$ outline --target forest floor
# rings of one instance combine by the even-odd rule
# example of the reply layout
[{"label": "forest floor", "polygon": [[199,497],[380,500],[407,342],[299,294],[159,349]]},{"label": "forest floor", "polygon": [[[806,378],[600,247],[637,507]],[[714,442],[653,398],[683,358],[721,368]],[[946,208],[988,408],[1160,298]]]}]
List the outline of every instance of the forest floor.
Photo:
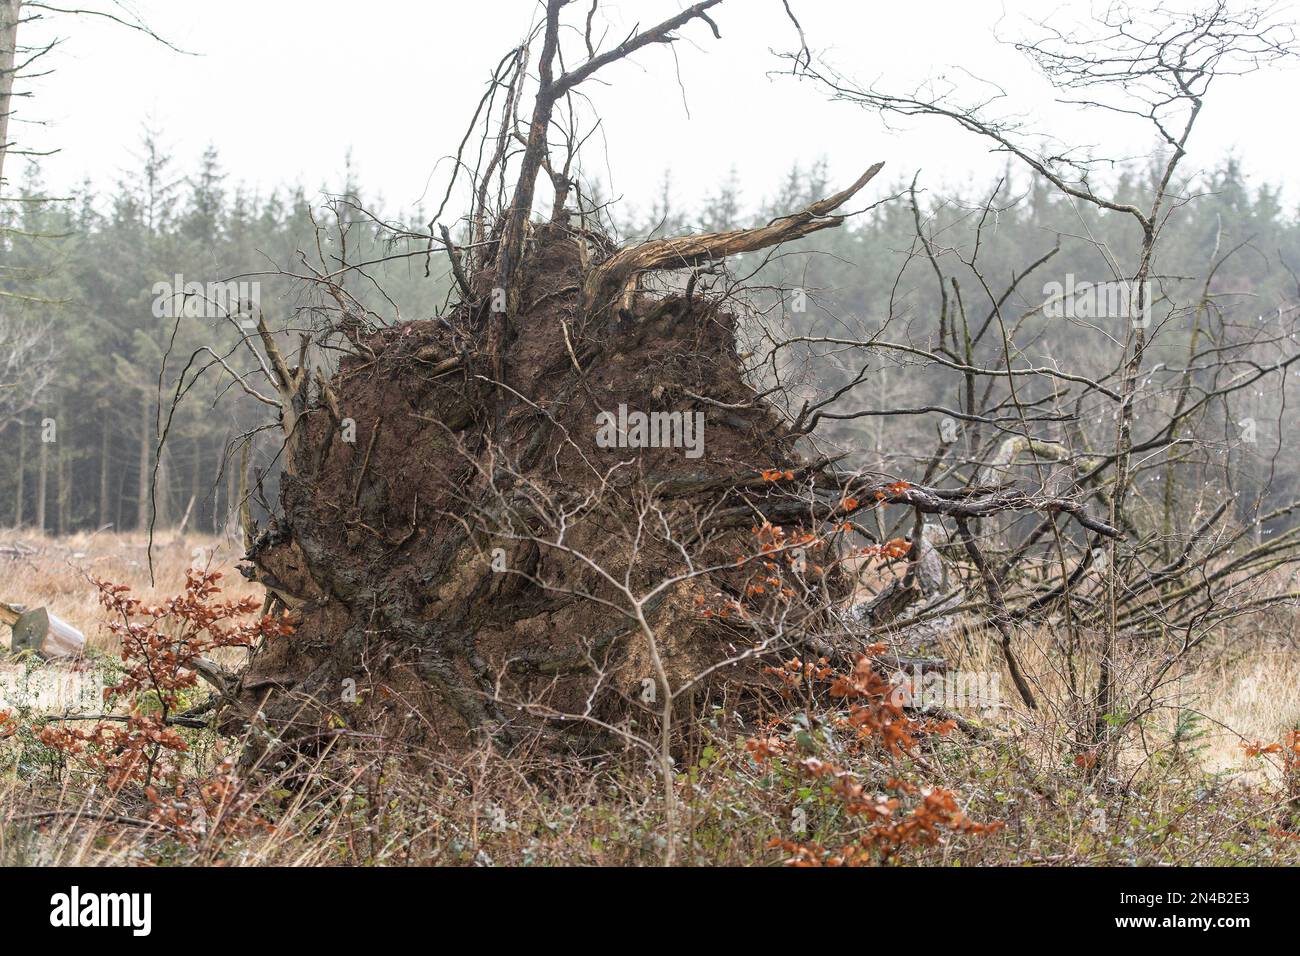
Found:
[{"label": "forest floor", "polygon": [[[665,843],[661,786],[643,754],[632,752],[585,764],[532,750],[503,757],[485,750],[457,758],[420,753],[416,770],[388,741],[368,739],[292,766],[262,767],[238,800],[228,825],[185,826],[157,813],[161,803],[126,788],[109,795],[93,769],[43,743],[38,728],[51,715],[89,706],[64,679],[61,694],[22,701],[16,676],[71,675],[97,692],[112,680],[121,650],[93,580],[125,584],[150,603],[179,593],[191,566],[222,571],[223,598],[262,597],[233,567],[243,548],[222,538],[158,533],[151,572],[146,538],[133,534],[95,534],[58,539],[0,531],[0,568],[0,600],[47,609],[86,632],[88,653],[80,664],[0,656],[0,777],[0,864],[478,864],[650,864],[660,860]],[[1293,609],[1254,618],[1240,633],[1219,636],[1163,696],[1175,704],[1146,722],[1117,770],[1100,779],[1071,761],[1059,712],[1028,714],[1009,708],[974,721],[981,733],[953,732],[927,739],[909,757],[870,757],[828,728],[816,756],[848,767],[866,785],[880,774],[908,775],[924,794],[938,786],[958,795],[966,819],[1000,824],[987,832],[954,830],[880,856],[888,862],[963,864],[1296,864],[1300,857],[1294,814],[1300,792],[1285,750],[1251,758],[1245,744],[1283,741],[1300,723],[1300,629]],[[791,845],[833,848],[859,841],[865,822],[846,808],[836,784],[807,779],[787,757],[764,759],[754,740],[774,741],[780,751],[811,725],[836,727],[830,714],[805,714],[792,704],[790,715],[747,728],[719,713],[700,715],[689,765],[678,767],[679,862],[699,864],[776,864],[790,859]],[[193,811],[188,787],[209,787],[237,745],[206,730],[183,728],[186,781],[176,784],[176,808]],[[1022,664],[1047,688],[1058,668],[1044,639],[1021,651]],[[949,650],[968,669],[998,666],[994,648],[969,643]],[[225,650],[224,662],[235,666],[244,651]],[[208,691],[196,688],[188,703],[200,704]]]}]

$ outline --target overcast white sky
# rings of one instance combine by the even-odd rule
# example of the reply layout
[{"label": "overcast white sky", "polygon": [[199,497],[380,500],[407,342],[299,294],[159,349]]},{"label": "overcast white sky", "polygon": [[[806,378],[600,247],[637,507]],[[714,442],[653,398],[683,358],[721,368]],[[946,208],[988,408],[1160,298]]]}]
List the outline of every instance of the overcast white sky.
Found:
[{"label": "overcast white sky", "polygon": [[[21,104],[22,115],[51,125],[12,130],[31,144],[62,148],[45,166],[49,186],[66,190],[88,176],[104,187],[133,167],[143,124],[152,122],[182,171],[191,170],[203,146],[215,143],[231,180],[264,189],[299,180],[311,188],[339,186],[344,158],[350,149],[362,183],[393,213],[437,203],[449,166],[437,162],[454,151],[491,67],[525,33],[540,7],[534,0],[142,0],[133,6],[159,33],[198,56],[183,56],[103,21],[60,18],[56,29],[68,39],[48,62],[57,72],[35,83],[36,98]],[[796,38],[779,0],[726,0],[714,14],[724,36],[719,42],[700,22],[690,25],[674,51],[656,46],[600,75],[606,84],[588,88],[603,123],[584,164],[631,204],[646,205],[657,192],[664,170],[671,170],[679,199],[690,202],[712,188],[735,166],[747,203],[771,193],[789,165],[826,155],[837,178],[848,182],[873,161],[884,160],[894,177],[922,169],[932,188],[986,181],[1003,164],[971,138],[937,121],[919,120],[891,131],[858,107],[828,102],[815,86],[768,74],[782,68],[772,49],[790,49]],[[994,29],[1014,36],[1026,11],[1042,17],[1056,6],[1027,0],[912,0],[906,3],[791,0],[814,50],[823,51],[850,76],[902,87],[957,66],[1000,81],[1035,122],[1072,144],[1096,143],[1105,155],[1142,154],[1152,143],[1147,133],[1116,121],[1100,122],[1054,106],[1020,55],[995,40]],[[1299,73],[1289,68],[1222,82],[1212,95],[1191,149],[1189,168],[1208,168],[1232,150],[1254,177],[1285,185],[1288,203],[1300,201],[1300,135],[1294,116]],[[604,0],[612,41],[637,23],[653,23],[687,5],[679,0]],[[574,3],[568,18],[580,23],[587,4]],[[1089,5],[1068,0],[1060,8],[1085,12]]]}]

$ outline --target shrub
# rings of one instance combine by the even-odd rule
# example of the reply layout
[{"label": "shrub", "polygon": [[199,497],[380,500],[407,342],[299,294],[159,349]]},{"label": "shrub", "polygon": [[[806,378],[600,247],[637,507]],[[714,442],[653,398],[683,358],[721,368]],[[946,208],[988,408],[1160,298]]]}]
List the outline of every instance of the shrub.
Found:
[{"label": "shrub", "polygon": [[290,622],[263,615],[254,616],[260,606],[254,598],[218,601],[220,572],[189,569],[184,592],[156,606],[145,605],[127,586],[96,580],[100,602],[115,618],[107,625],[120,641],[124,669],[118,681],[104,690],[105,704],[125,712],[104,714],[86,729],[66,721],[44,725],[37,735],[40,742],[101,775],[110,791],[116,794],[130,784],[138,785],[151,806],[151,817],[189,840],[214,826],[232,826],[238,821],[262,823],[250,816],[253,800],[243,789],[228,759],[208,779],[182,779],[183,761],[190,745],[177,728],[177,715],[199,681],[198,667],[206,665],[205,655],[223,648],[256,646],[259,642],[293,632]]},{"label": "shrub", "polygon": [[783,693],[791,696],[809,684],[829,684],[829,696],[848,705],[830,719],[832,726],[847,734],[847,740],[833,759],[819,755],[820,745],[810,732],[806,714],[789,739],[772,735],[750,738],[745,745],[757,764],[792,773],[804,795],[819,790],[834,800],[846,818],[862,824],[849,827],[852,839],[831,850],[814,841],[773,838],[768,847],[782,849],[791,866],[854,866],[904,862],[908,849],[937,843],[945,833],[978,835],[995,832],[1004,825],[999,821],[981,823],[968,819],[953,791],[908,780],[901,758],[914,758],[921,739],[948,733],[955,725],[950,721],[918,720],[906,714],[902,689],[882,677],[871,659],[885,649],[879,644],[868,647],[848,674],[835,674],[823,659],[812,665],[796,659],[768,671],[781,681]]}]

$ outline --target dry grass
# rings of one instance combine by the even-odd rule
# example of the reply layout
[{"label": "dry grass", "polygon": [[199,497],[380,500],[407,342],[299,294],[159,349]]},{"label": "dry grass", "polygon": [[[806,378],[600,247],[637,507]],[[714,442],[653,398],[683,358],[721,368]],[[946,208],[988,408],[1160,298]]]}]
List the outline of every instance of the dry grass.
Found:
[{"label": "dry grass", "polygon": [[[524,753],[505,760],[485,751],[451,763],[441,753],[412,754],[376,737],[297,764],[262,767],[248,779],[270,828],[249,825],[233,835],[187,840],[148,822],[149,807],[138,793],[106,796],[89,775],[66,764],[27,733],[0,743],[0,864],[455,865],[654,864],[663,854],[662,794],[642,754],[617,754],[596,765]],[[1274,832],[1287,804],[1277,776],[1243,754],[1241,739],[1280,740],[1300,722],[1300,647],[1293,608],[1254,616],[1235,633],[1214,635],[1159,692],[1160,707],[1143,725],[1121,764],[1120,779],[1089,780],[1073,764],[1065,732],[1077,715],[1049,706],[1034,714],[1012,705],[985,722],[992,735],[983,740],[958,732],[928,743],[920,755],[887,772],[924,773],[925,779],[958,792],[973,819],[1007,821],[1006,829],[989,837],[954,837],[915,851],[909,862],[984,864],[1267,864],[1300,862],[1300,842]],[[789,837],[792,808],[805,809],[811,837],[835,846],[853,827],[824,792],[801,793],[792,778],[754,765],[743,744],[757,730],[716,714],[702,717],[695,749],[679,771],[678,788],[687,836],[678,859],[701,865],[779,863],[781,854],[766,847],[772,837]],[[59,540],[0,533],[0,546],[20,541],[35,553],[16,561],[0,558],[0,600],[46,607],[86,631],[93,657],[109,659],[118,651],[88,579],[101,578],[130,585],[149,599],[175,594],[196,554],[224,572],[229,594],[258,594],[233,569],[235,552],[219,538],[159,536],[151,585],[144,538],[133,535],[85,535]],[[1021,636],[1020,660],[1047,700],[1063,700],[1066,678],[1058,645],[1046,630]],[[240,742],[222,742],[206,731],[188,730],[192,774],[200,778]],[[1001,670],[1001,658],[986,637],[943,649],[962,670]],[[1199,714],[1194,732],[1174,745],[1175,731],[1187,713]],[[1075,661],[1084,686],[1094,677],[1086,648]]]},{"label": "dry grass", "polygon": [[145,600],[159,600],[177,593],[183,585],[186,569],[195,563],[224,572],[225,591],[235,598],[255,593],[260,598],[261,590],[243,579],[234,569],[243,547],[224,538],[192,534],[178,536],[170,530],[157,531],[153,554],[152,582],[146,534],[82,533],[62,538],[0,530],[0,547],[17,545],[32,552],[16,559],[0,555],[0,601],[48,608],[51,612],[84,631],[90,647],[112,655],[118,651],[116,641],[103,625],[105,619],[92,578],[130,585]]},{"label": "dry grass", "polygon": [[[1266,763],[1243,761],[1242,741],[1282,741],[1290,731],[1300,728],[1300,610],[1282,607],[1241,618],[1230,631],[1216,633],[1174,670],[1157,695],[1157,718],[1166,733],[1173,733],[1179,714],[1195,713],[1201,722],[1195,746],[1197,766],[1206,772],[1254,778],[1267,769]],[[1006,701],[1017,710],[1011,722],[1032,728],[1050,740],[1058,733],[1060,720],[1068,718],[1050,704],[1067,698],[1068,678],[1058,640],[1041,628],[1017,634],[1017,658],[1047,706],[1045,714],[1029,715],[1014,698]],[[1000,672],[1005,695],[1016,696],[999,650],[990,639],[955,640],[940,652],[959,670]],[[900,576],[899,567],[855,559],[847,562],[860,583],[857,601],[865,601]],[[1095,687],[1097,656],[1085,645],[1075,661],[1078,687]],[[1275,594],[1294,592],[1298,572],[1278,572],[1259,581],[1257,588]],[[1138,679],[1153,650],[1149,646],[1134,649],[1136,659],[1129,677]],[[1176,648],[1180,636],[1175,634],[1161,652]]]}]

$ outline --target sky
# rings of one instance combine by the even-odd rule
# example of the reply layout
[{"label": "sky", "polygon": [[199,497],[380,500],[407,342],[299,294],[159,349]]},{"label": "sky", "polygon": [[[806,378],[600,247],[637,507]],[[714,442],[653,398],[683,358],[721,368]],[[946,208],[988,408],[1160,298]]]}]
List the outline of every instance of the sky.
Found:
[{"label": "sky", "polygon": [[[191,170],[205,146],[216,145],[229,180],[263,192],[296,181],[315,191],[340,187],[349,154],[359,180],[392,216],[437,205],[453,155],[492,67],[527,31],[541,9],[535,0],[140,0],[129,6],[184,54],[100,19],[61,16],[54,24],[31,27],[20,43],[58,35],[66,38],[44,65],[55,72],[26,84],[35,95],[20,104],[22,122],[11,131],[31,146],[60,150],[42,164],[46,183],[56,193],[74,189],[86,176],[105,189],[137,167],[142,130],[151,125],[180,170]],[[814,84],[793,79],[774,51],[794,49],[798,39],[780,0],[725,0],[714,13],[722,40],[696,21],[673,47],[653,46],[604,72],[586,89],[600,124],[584,152],[584,171],[629,209],[645,209],[669,174],[675,199],[689,207],[735,171],[744,205],[755,207],[773,193],[789,168],[825,157],[836,182],[849,183],[874,161],[885,161],[887,183],[922,172],[922,184],[941,192],[986,185],[1006,164],[975,138],[935,119],[915,119],[889,125],[853,104],[831,102]],[[1023,57],[1004,41],[1026,28],[1025,15],[1085,15],[1089,3],[1034,0],[910,0],[906,3],[790,0],[813,50],[851,78],[905,91],[930,78],[973,72],[1001,84],[1008,94],[1002,109],[1072,145],[1094,144],[1098,155],[1129,156],[1146,153],[1154,140],[1146,127],[1061,106]],[[1300,203],[1300,127],[1293,118],[1300,73],[1292,66],[1223,81],[1210,95],[1187,159],[1189,169],[1208,169],[1234,153],[1254,180],[1282,185],[1287,203]],[[679,0],[604,0],[600,6],[611,45],[637,24],[655,23],[686,6]],[[568,7],[568,23],[581,24],[586,1]]]}]

